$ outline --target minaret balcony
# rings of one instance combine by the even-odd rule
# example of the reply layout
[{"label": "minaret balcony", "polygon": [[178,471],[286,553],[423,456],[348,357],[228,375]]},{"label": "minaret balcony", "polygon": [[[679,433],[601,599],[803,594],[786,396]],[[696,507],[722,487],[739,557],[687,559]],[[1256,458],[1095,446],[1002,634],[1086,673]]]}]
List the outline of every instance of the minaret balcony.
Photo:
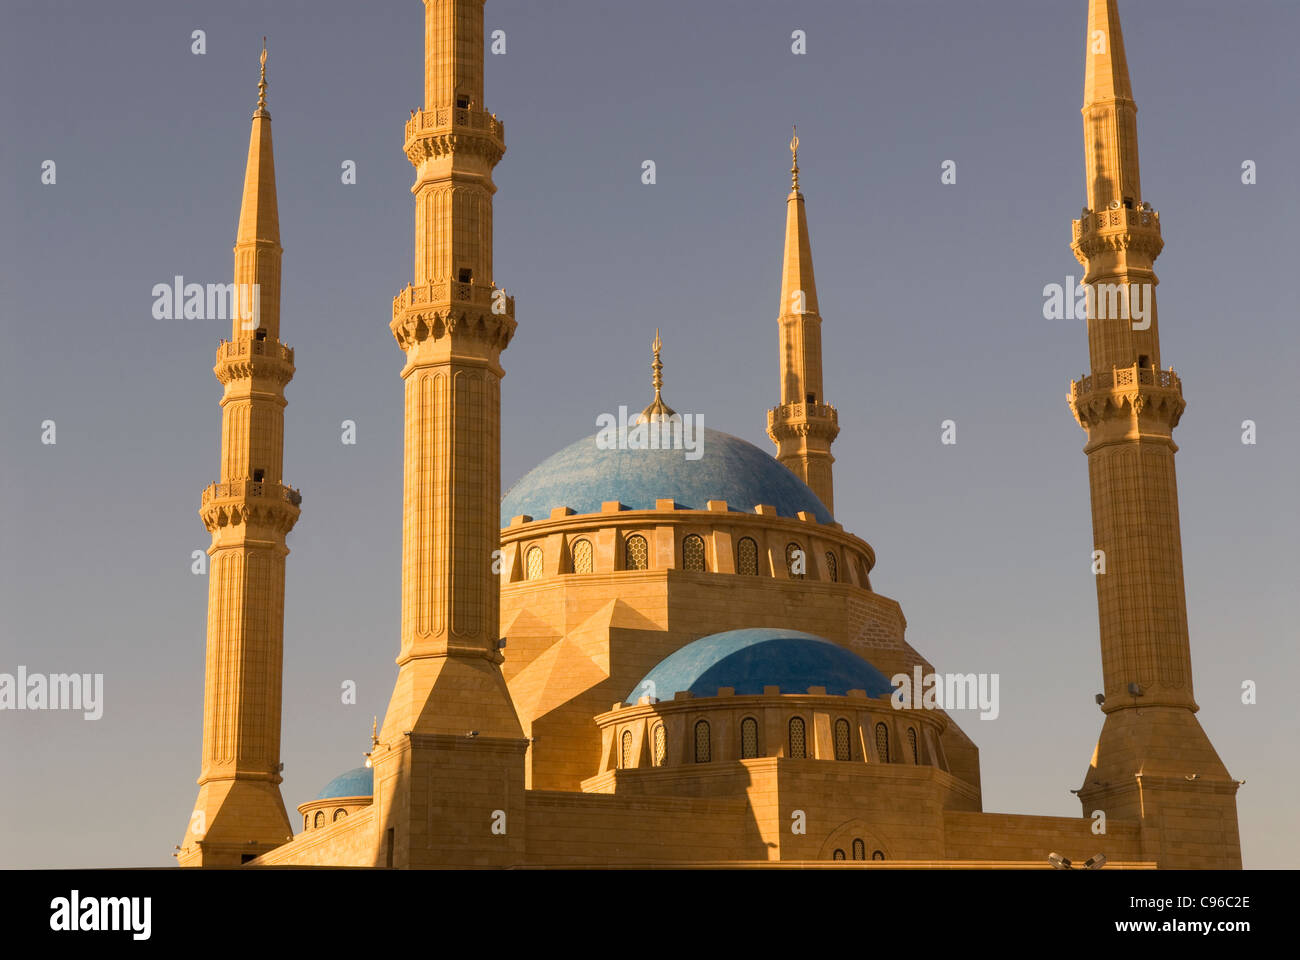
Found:
[{"label": "minaret balcony", "polygon": [[210,533],[220,527],[250,523],[270,525],[284,533],[291,529],[299,516],[302,499],[300,491],[283,484],[264,481],[241,480],[209,485],[202,493],[200,515]]},{"label": "minaret balcony", "polygon": [[782,404],[770,409],[767,416],[768,434],[775,440],[800,436],[816,436],[832,440],[837,436],[839,431],[837,410],[833,405],[817,402],[803,402]]},{"label": "minaret balcony", "polygon": [[1145,252],[1154,260],[1163,247],[1159,212],[1141,203],[1137,208],[1118,206],[1099,211],[1084,210],[1081,218],[1072,222],[1072,246],[1081,262],[1099,255],[1120,250],[1135,250]]},{"label": "minaret balcony", "polygon": [[393,299],[393,318],[389,327],[403,351],[410,345],[432,337],[437,339],[460,328],[474,336],[485,337],[504,350],[516,328],[514,299],[491,283],[448,281],[437,281],[430,283],[409,285]]},{"label": "minaret balcony", "polygon": [[450,154],[455,148],[486,155],[490,163],[495,164],[505,152],[504,124],[492,114],[478,109],[444,106],[426,110],[416,110],[404,126],[404,150],[411,163],[418,167],[425,159]]},{"label": "minaret balcony", "polygon": [[237,340],[222,340],[217,348],[214,372],[220,383],[226,384],[234,380],[267,376],[284,386],[294,375],[294,351],[277,340],[242,338]]},{"label": "minaret balcony", "polygon": [[1132,414],[1141,414],[1143,410],[1164,415],[1171,428],[1176,425],[1185,406],[1180,378],[1171,368],[1163,370],[1135,365],[1128,367],[1119,367],[1085,376],[1072,383],[1067,401],[1076,420],[1086,429],[1103,419],[1121,412],[1127,404]]}]

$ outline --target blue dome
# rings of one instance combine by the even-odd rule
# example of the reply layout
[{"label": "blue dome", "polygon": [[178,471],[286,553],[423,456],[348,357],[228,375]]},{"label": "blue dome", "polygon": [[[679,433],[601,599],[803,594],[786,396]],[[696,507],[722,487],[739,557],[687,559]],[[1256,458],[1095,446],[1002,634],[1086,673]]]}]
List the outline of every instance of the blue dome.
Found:
[{"label": "blue dome", "polygon": [[702,457],[689,461],[682,449],[639,450],[598,448],[596,434],[567,446],[531,470],[506,493],[501,504],[501,527],[506,527],[513,516],[528,515],[538,520],[547,519],[554,507],[568,506],[580,514],[600,512],[602,502],[618,500],[632,510],[653,510],[657,499],[672,499],[683,509],[705,510],[708,500],[726,500],[729,509],[748,511],[761,504],[773,505],[780,516],[795,517],[801,510],[813,514],[819,523],[832,523],[831,514],[810,488],[772,456],[740,438],[708,428],[703,431]]},{"label": "blue dome", "polygon": [[634,705],[640,696],[652,695],[660,701],[671,700],[677,692],[688,691],[695,697],[716,697],[719,687],[734,687],[736,695],[758,695],[769,685],[780,687],[783,693],[805,693],[810,686],[825,687],[828,695],[844,696],[850,689],[863,689],[870,698],[893,693],[893,687],[884,675],[862,657],[824,638],[798,631],[764,628],[748,628],[709,635],[682,647],[656,665],[626,698],[625,703]]},{"label": "blue dome", "polygon": [[327,784],[317,796],[316,800],[351,797],[368,797],[373,796],[373,770],[363,766],[348,771],[336,777]]}]

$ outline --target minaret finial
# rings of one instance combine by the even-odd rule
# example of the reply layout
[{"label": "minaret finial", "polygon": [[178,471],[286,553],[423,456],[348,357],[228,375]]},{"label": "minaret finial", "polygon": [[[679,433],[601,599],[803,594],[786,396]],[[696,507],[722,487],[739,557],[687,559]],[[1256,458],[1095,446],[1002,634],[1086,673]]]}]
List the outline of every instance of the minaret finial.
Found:
[{"label": "minaret finial", "polygon": [[650,405],[643,410],[637,421],[652,421],[673,416],[676,412],[662,401],[661,391],[663,382],[662,372],[663,366],[660,354],[663,345],[660,334],[660,330],[656,327],[656,333],[652,346],[652,382],[654,389],[654,398]]},{"label": "minaret finial", "polygon": [[266,97],[266,90],[267,86],[266,77],[266,65],[267,57],[266,38],[264,35],[263,40],[263,49],[260,58],[261,67],[260,78],[258,87],[259,91],[258,106],[259,113],[265,113],[267,108]]},{"label": "minaret finial", "polygon": [[792,125],[792,139],[790,143],[790,148],[792,155],[792,166],[791,170],[792,178],[792,192],[798,192],[799,188],[797,157],[799,142],[797,135],[797,125]]}]

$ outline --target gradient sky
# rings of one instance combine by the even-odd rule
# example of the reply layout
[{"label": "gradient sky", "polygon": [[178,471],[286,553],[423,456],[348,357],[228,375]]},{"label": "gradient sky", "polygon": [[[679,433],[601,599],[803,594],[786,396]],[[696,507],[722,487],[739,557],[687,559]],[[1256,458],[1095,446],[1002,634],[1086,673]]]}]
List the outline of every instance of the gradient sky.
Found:
[{"label": "gradient sky", "polygon": [[[836,518],[876,548],[875,588],[903,604],[910,642],[944,671],[1000,673],[1000,718],[954,715],[980,747],[985,810],[1071,816],[1102,718],[1092,699],[1101,684],[1084,437],[1064,400],[1088,359],[1083,321],[1044,321],[1042,287],[1081,272],[1069,249],[1070,224],[1085,200],[1081,122],[1086,0],[813,0],[800,4],[762,0],[488,0],[485,26],[507,31],[507,54],[487,58],[486,106],[505,121],[508,152],[496,172],[495,280],[517,298],[518,333],[503,358],[503,490],[552,451],[594,431],[596,414],[649,401],[649,340],[663,329],[666,401],[766,450],[765,410],[777,400],[777,308],[791,122],[796,122],[822,316],[827,399],[838,407]],[[0,866],[167,866],[189,820],[200,757],[207,578],[190,574],[191,552],[210,543],[197,514],[200,490],[218,476],[220,387],[210,369],[225,322],[153,319],[151,287],[178,274],[198,283],[228,283],[262,37],[269,35],[268,74],[284,252],[282,338],[296,349],[297,375],[287,389],[285,478],[305,496],[287,567],[282,792],[290,812],[336,774],[357,765],[392,690],[398,641],[401,485],[402,356],[388,331],[391,299],[412,277],[412,170],[401,150],[403,124],[422,98],[422,5],[416,1],[5,2],[0,36],[0,412],[0,672],[103,672],[106,710],[98,722],[68,712],[0,713]],[[1287,682],[1298,670],[1296,361],[1297,65],[1300,6],[1289,0],[1149,0],[1122,5],[1148,200],[1161,212],[1166,248],[1158,263],[1163,358],[1181,374],[1189,407],[1176,432],[1183,543],[1198,717],[1234,777],[1246,866],[1292,867],[1300,856],[1295,820],[1297,709]],[[808,55],[791,55],[791,30],[807,31]],[[940,422],[957,421],[958,444],[940,445]],[[357,445],[340,444],[342,420],[357,421]],[[40,443],[42,420],[57,421],[57,445]],[[942,161],[957,162],[957,185],[940,185]],[[190,54],[192,30],[206,30],[207,54]],[[340,703],[342,681],[357,681],[358,704]],[[1245,418],[1258,422],[1258,444],[1240,443]],[[1241,185],[1242,161],[1257,162],[1258,184]],[[1242,681],[1258,683],[1258,704],[1241,704]],[[640,183],[644,159],[657,162],[657,185]],[[57,184],[40,184],[45,159],[57,162]],[[357,163],[357,184],[339,182],[344,160]]]}]

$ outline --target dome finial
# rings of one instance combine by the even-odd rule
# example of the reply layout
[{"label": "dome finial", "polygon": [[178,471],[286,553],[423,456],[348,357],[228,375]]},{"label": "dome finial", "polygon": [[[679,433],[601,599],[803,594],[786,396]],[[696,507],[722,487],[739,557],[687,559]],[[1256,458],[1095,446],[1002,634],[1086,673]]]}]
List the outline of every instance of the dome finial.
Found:
[{"label": "dome finial", "polygon": [[652,382],[654,389],[654,397],[652,403],[644,409],[638,418],[638,422],[652,421],[673,416],[676,412],[664,403],[661,396],[661,390],[663,382],[662,372],[663,366],[660,355],[662,347],[662,342],[659,329],[656,327],[656,333],[652,346],[653,355],[652,368],[653,373]]},{"label": "dome finial", "polygon": [[377,735],[377,715],[373,720],[372,724],[371,751],[366,753],[364,765],[367,768],[371,768],[373,764],[372,756],[375,749],[379,743],[379,739]]},{"label": "dome finial", "polygon": [[797,136],[797,125],[792,125],[792,139],[790,143],[790,148],[792,155],[792,166],[791,170],[792,178],[792,192],[798,192],[799,187],[797,157],[797,153],[799,145],[799,140]]},{"label": "dome finial", "polygon": [[265,115],[267,106],[266,99],[266,90],[267,86],[266,77],[266,65],[267,57],[266,38],[264,35],[263,40],[263,48],[260,58],[261,67],[260,78],[258,87],[259,91],[258,106],[258,114]]}]

